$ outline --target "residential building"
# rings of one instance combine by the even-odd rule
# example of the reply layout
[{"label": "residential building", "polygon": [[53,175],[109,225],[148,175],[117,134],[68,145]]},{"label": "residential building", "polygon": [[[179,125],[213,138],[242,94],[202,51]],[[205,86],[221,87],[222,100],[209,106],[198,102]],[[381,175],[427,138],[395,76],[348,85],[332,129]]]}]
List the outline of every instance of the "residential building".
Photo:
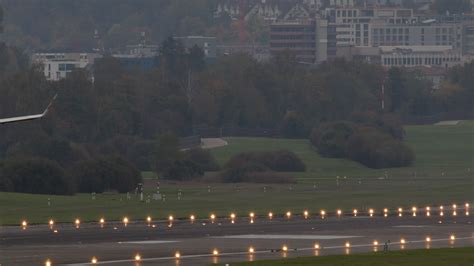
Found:
[{"label": "residential building", "polygon": [[70,73],[76,69],[83,69],[92,65],[96,59],[101,57],[101,55],[94,53],[35,53],[32,57],[32,63],[43,65],[43,71],[46,78],[48,80],[56,81],[67,77]]}]

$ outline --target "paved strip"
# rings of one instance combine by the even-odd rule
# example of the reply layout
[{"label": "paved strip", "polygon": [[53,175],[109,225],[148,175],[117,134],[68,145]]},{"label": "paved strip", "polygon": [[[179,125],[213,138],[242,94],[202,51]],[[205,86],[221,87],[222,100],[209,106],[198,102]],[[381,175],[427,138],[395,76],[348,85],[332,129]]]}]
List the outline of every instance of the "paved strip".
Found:
[{"label": "paved strip", "polygon": [[118,242],[118,244],[162,244],[173,243],[180,242],[178,241],[169,241],[151,240],[147,240],[143,241],[132,241]]},{"label": "paved strip", "polygon": [[[242,255],[248,256],[250,252],[229,252],[227,253],[221,253],[217,256],[212,254],[201,254],[180,256],[180,260],[193,258],[214,257],[220,257]],[[133,259],[128,259],[124,260],[119,260],[101,261],[94,264],[87,262],[83,263],[69,264],[66,265],[70,266],[99,265],[133,262],[136,260]],[[288,249],[288,251],[262,250],[253,252],[253,254],[260,254],[278,252],[283,253],[301,251],[315,250],[314,246],[309,248],[304,248]],[[143,262],[147,262],[167,260],[177,260],[177,257],[159,257],[155,258],[144,258],[139,261]],[[415,240],[411,241],[408,241],[404,243],[398,242],[392,242],[391,245],[405,245],[417,243],[425,243],[427,240]],[[335,246],[326,246],[320,248],[322,249],[349,249],[344,245],[339,245]],[[374,247],[374,244],[359,244],[357,245],[351,245],[350,248]],[[441,239],[431,239],[430,242],[438,242],[451,240],[448,238],[443,238]],[[456,240],[461,240],[474,239],[474,237],[461,237]],[[379,246],[383,246],[383,244],[379,244],[375,246]]]},{"label": "paved strip", "polygon": [[[422,241],[428,236],[432,237],[431,247],[451,247],[474,246],[473,239],[464,240],[460,237],[473,236],[472,217],[442,217],[441,218],[429,217],[396,217],[364,219],[337,218],[310,220],[301,219],[281,220],[258,220],[253,225],[247,222],[214,224],[204,226],[200,224],[180,223],[170,228],[163,224],[158,224],[155,228],[141,224],[131,224],[126,227],[118,226],[116,231],[108,226],[101,228],[96,224],[75,229],[71,226],[63,226],[56,234],[47,229],[22,230],[18,228],[5,232],[0,230],[0,238],[2,242],[2,252],[0,263],[6,265],[42,265],[47,257],[56,265],[84,262],[96,255],[100,262],[125,260],[129,262],[110,263],[118,266],[129,265],[135,254],[139,253],[144,258],[160,258],[160,265],[176,266],[174,257],[170,257],[178,250],[182,255],[179,265],[207,265],[216,261],[220,263],[251,260],[239,254],[251,246],[260,251],[277,250],[286,245],[291,248],[298,247],[312,247],[316,242],[323,247],[318,254],[325,255],[345,253],[347,250],[326,247],[339,247],[347,241],[351,242],[350,253],[373,251],[366,245],[376,240],[383,243],[389,240],[398,241],[403,237],[406,241],[405,248],[424,248],[428,245]],[[323,239],[317,240],[298,237],[291,239],[274,238],[270,239],[234,238],[214,238],[225,236],[239,236],[241,235],[308,236],[361,236],[353,239]],[[285,255],[280,252],[265,252],[253,257],[253,259],[275,259]],[[305,256],[313,256],[316,252],[298,248],[298,252],[287,253],[288,257]],[[160,245],[144,244],[118,244],[118,242],[142,242],[145,241],[178,241]],[[213,247],[231,255],[211,257]],[[435,239],[445,239],[451,235],[457,236],[456,241],[435,241]],[[143,260],[140,265],[156,265],[156,262]],[[400,225],[422,225],[426,227],[393,227]],[[401,244],[394,246],[392,241],[393,249],[401,248]],[[188,257],[205,255],[208,257]],[[411,240],[422,240],[415,243]]]},{"label": "paved strip", "polygon": [[235,239],[296,239],[315,240],[319,240],[340,239],[354,238],[363,237],[361,236],[356,236],[334,235],[262,235],[251,234],[247,235],[234,235],[224,236],[212,237],[214,238]]}]

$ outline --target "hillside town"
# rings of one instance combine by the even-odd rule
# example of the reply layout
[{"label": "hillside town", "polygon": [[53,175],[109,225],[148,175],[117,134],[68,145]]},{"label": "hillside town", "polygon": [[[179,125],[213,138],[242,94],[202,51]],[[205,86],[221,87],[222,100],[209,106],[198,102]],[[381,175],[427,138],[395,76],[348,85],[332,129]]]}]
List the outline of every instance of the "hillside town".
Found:
[{"label": "hillside town", "polygon": [[[474,56],[474,12],[472,8],[461,14],[434,14],[430,8],[434,1],[426,0],[403,1],[399,0],[378,0],[368,1],[346,0],[293,0],[289,1],[265,0],[231,1],[219,1],[213,12],[213,17],[228,17],[241,24],[254,20],[261,21],[268,37],[262,42],[249,41],[249,34],[242,24],[239,35],[239,41],[234,43],[222,43],[214,36],[174,36],[175,39],[181,41],[188,50],[197,45],[203,50],[207,61],[212,62],[217,57],[237,53],[248,53],[261,62],[269,59],[276,54],[286,52],[293,54],[301,64],[313,66],[338,58],[353,59],[381,65],[388,68],[394,66],[418,69],[437,86],[448,68],[470,61]],[[32,62],[44,65],[44,73],[48,80],[59,80],[77,68],[90,69],[96,60],[104,55],[106,47],[101,46],[101,34],[96,31],[93,36],[97,43],[97,48],[93,51],[69,52],[42,52],[32,54]],[[150,69],[159,63],[159,45],[148,43],[146,33],[142,32],[140,44],[124,46],[120,51],[113,51],[112,55],[129,68]]]}]

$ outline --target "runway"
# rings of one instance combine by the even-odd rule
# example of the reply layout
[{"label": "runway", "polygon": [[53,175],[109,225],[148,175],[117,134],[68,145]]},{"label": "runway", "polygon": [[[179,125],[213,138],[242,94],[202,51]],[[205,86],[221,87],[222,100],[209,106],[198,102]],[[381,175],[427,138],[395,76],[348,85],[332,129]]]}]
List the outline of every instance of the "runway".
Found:
[{"label": "runway", "polygon": [[[50,229],[48,225],[28,226],[24,231],[19,227],[1,227],[0,235],[2,239],[0,265],[45,265],[45,260],[50,259],[53,265],[88,265],[93,257],[97,258],[98,264],[111,265],[207,265],[213,263],[225,263],[302,256],[320,256],[332,254],[349,254],[365,252],[382,252],[385,242],[390,241],[389,250],[426,248],[474,246],[474,230],[471,216],[435,216],[427,217],[420,215],[416,217],[406,215],[402,217],[391,216],[387,217],[349,216],[340,218],[332,217],[322,219],[318,216],[310,217],[275,218],[271,220],[265,217],[256,217],[251,224],[249,218],[237,218],[233,224],[228,218],[217,218],[213,223],[209,220],[183,221],[173,221],[171,227],[168,221],[162,221],[147,223],[143,221],[130,223],[126,226],[120,222],[106,223],[101,227],[98,223],[82,224],[78,229],[72,224],[63,224],[55,225]],[[140,254],[140,262],[135,261],[136,254]],[[174,256],[179,251],[179,260]],[[215,249],[218,254],[213,255]]]}]

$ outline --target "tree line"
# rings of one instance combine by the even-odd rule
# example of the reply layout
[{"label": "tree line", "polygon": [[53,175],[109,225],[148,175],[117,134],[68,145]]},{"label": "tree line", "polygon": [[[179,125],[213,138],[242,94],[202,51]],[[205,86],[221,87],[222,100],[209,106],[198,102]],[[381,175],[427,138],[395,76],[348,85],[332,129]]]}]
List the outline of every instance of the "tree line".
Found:
[{"label": "tree line", "polygon": [[[93,72],[93,83],[89,73],[82,70],[73,71],[66,79],[55,82],[45,80],[40,66],[28,64],[28,57],[17,49],[4,45],[0,47],[0,116],[5,117],[40,112],[56,92],[59,96],[51,113],[43,120],[0,127],[0,157],[8,158],[43,157],[57,162],[63,167],[68,167],[77,162],[103,156],[117,155],[129,161],[140,170],[156,171],[159,164],[156,153],[167,149],[160,138],[167,134],[175,137],[192,135],[194,127],[200,125],[217,127],[230,126],[246,128],[272,128],[283,138],[309,138],[313,129],[337,121],[349,121],[358,122],[358,114],[371,113],[377,118],[371,127],[400,141],[394,134],[402,134],[398,127],[389,127],[393,132],[385,130],[383,124],[412,117],[434,116],[444,114],[467,118],[473,118],[474,62],[452,68],[438,90],[433,90],[432,85],[418,72],[403,68],[392,68],[387,70],[379,66],[356,61],[335,60],[316,67],[310,67],[300,64],[290,53],[284,53],[266,62],[259,62],[244,53],[221,57],[213,64],[206,63],[200,48],[184,49],[183,45],[170,37],[162,43],[157,67],[151,70],[127,69],[116,58],[106,57],[96,62]],[[381,109],[381,84],[385,84],[385,109]],[[192,166],[179,161],[178,165]]]}]

